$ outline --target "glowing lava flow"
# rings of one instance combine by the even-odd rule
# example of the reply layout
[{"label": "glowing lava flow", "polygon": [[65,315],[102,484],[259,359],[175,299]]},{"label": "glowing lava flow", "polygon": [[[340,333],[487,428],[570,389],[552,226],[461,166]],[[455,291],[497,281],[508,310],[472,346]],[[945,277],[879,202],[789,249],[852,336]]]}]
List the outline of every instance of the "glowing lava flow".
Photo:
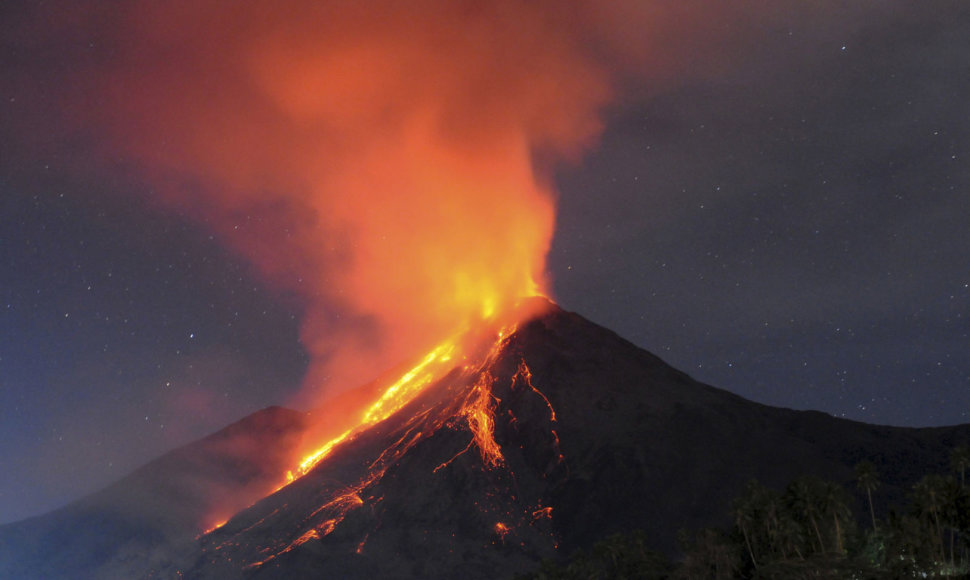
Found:
[{"label": "glowing lava flow", "polygon": [[[490,332],[490,338],[484,340],[481,333],[443,342],[386,389],[376,402],[363,411],[358,425],[331,440],[306,457],[291,480],[305,474],[325,460],[336,462],[337,473],[347,473],[348,466],[357,473],[341,484],[330,486],[345,477],[324,475],[319,484],[319,502],[304,513],[297,524],[285,524],[290,533],[275,537],[270,547],[260,542],[252,546],[261,558],[246,565],[248,569],[259,568],[313,540],[319,542],[334,533],[350,513],[368,504],[372,509],[363,518],[373,517],[387,492],[380,485],[391,466],[399,466],[410,450],[439,431],[467,432],[471,438],[462,450],[432,470],[437,473],[477,446],[483,470],[477,472],[495,488],[473,504],[488,520],[494,540],[502,543],[518,535],[525,525],[551,535],[552,508],[545,506],[542,497],[524,498],[514,488],[517,475],[511,470],[521,456],[505,458],[500,439],[520,429],[511,408],[503,408],[527,395],[536,395],[548,409],[550,426],[556,422],[556,414],[548,397],[532,384],[532,374],[524,359],[515,364],[514,336],[518,327],[511,325]],[[384,442],[367,452],[375,454],[364,463],[334,452],[339,446],[352,441]],[[216,554],[228,548],[240,551],[240,536],[221,532],[211,553]],[[555,431],[549,428],[553,464],[564,463]],[[358,554],[363,551],[370,533],[380,526],[366,530],[355,529],[361,534],[354,538]],[[261,525],[272,513],[247,528]],[[547,467],[541,477],[553,472]],[[413,402],[404,413],[397,413]]]},{"label": "glowing lava flow", "polygon": [[424,357],[424,359],[385,390],[381,397],[365,410],[357,427],[345,431],[303,458],[295,472],[288,470],[286,484],[305,474],[331,453],[334,447],[346,440],[352,433],[362,430],[385,419],[409,402],[445,370],[456,348],[455,341],[448,341],[439,345]]},{"label": "glowing lava flow", "polygon": [[533,392],[543,399],[550,412],[550,422],[556,422],[556,413],[551,403],[544,393],[543,393],[532,384],[532,375],[530,370],[523,359],[519,364],[516,373],[513,377],[513,386],[517,379],[521,379]]},{"label": "glowing lava flow", "polygon": [[501,448],[494,438],[495,419],[494,415],[499,399],[491,392],[495,380],[488,371],[483,371],[462,408],[461,412],[473,434],[473,441],[478,447],[483,461],[487,467],[495,467],[503,462]]},{"label": "glowing lava flow", "polygon": [[[359,423],[354,427],[345,431],[305,456],[294,471],[287,471],[286,480],[277,490],[307,473],[331,453],[335,447],[354,435],[388,418],[417,396],[434,381],[442,377],[454,367],[451,363],[460,345],[464,347],[464,360],[475,360],[481,346],[474,347],[477,341],[466,336],[458,338],[454,337],[436,346],[417,364],[386,389],[381,396],[363,412]],[[493,441],[494,409],[499,401],[492,393],[493,377],[485,370],[480,370],[475,385],[462,405],[460,413],[466,420],[474,436],[473,442],[478,446],[487,465],[493,467],[501,463],[502,459],[500,447]],[[498,328],[479,368],[484,369],[497,359],[508,339],[517,329],[516,323]],[[531,373],[522,361],[512,381],[521,377],[532,390],[544,399],[555,422],[555,414],[548,399],[531,384]],[[465,373],[476,371],[476,364],[464,366]]]},{"label": "glowing lava flow", "polygon": [[383,420],[398,410],[413,398],[437,376],[437,371],[451,360],[451,356],[456,347],[455,342],[447,342],[440,345],[433,350],[418,364],[385,391],[381,398],[369,407],[363,416],[362,425],[370,425]]},{"label": "glowing lava flow", "polygon": [[[403,434],[380,454],[368,467],[363,478],[356,483],[336,492],[330,499],[307,516],[304,521],[308,523],[319,517],[328,518],[314,525],[297,538],[278,551],[261,560],[247,565],[249,569],[258,568],[298,547],[312,539],[320,539],[330,534],[349,512],[364,504],[363,493],[383,477],[388,467],[401,458],[408,449],[441,425],[441,420],[435,423],[428,409],[409,417],[402,426]],[[358,426],[329,441],[304,459],[299,466],[297,477],[288,472],[289,482],[305,474],[331,454],[332,450],[353,435],[389,417],[413,399],[437,378],[443,376],[450,368],[449,362],[456,347],[456,341],[447,341],[434,349],[419,363],[386,389],[382,396],[365,410]],[[492,351],[497,352],[508,333],[502,331]],[[363,548],[366,537],[357,545],[358,554]],[[432,425],[422,430],[430,419]]]},{"label": "glowing lava flow", "polygon": [[201,535],[208,534],[220,528],[226,524],[228,520],[226,518],[215,523],[208,528],[203,531]]}]

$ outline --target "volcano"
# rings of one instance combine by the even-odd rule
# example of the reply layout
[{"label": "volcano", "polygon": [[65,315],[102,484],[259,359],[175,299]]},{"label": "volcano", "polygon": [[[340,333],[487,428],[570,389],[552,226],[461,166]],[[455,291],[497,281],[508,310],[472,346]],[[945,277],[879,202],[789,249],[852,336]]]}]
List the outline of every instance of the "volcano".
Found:
[{"label": "volcano", "polygon": [[[163,457],[99,493],[44,516],[0,527],[0,576],[59,578],[460,578],[500,578],[535,569],[542,559],[563,557],[616,531],[644,530],[655,548],[674,554],[677,529],[726,524],[729,502],[752,477],[777,487],[808,473],[846,484],[853,479],[852,467],[864,458],[876,464],[882,480],[879,509],[900,498],[922,474],[945,465],[951,447],[970,439],[970,425],[917,429],[867,425],[813,412],[767,407],[698,382],[612,332],[549,303],[542,314],[502,335],[480,355],[463,359],[391,415],[345,438],[301,477],[264,497],[254,497],[255,490],[286,470],[277,459],[306,428],[309,415],[278,408],[264,410],[215,435]],[[205,533],[200,518],[215,506],[235,513],[224,525]]]}]

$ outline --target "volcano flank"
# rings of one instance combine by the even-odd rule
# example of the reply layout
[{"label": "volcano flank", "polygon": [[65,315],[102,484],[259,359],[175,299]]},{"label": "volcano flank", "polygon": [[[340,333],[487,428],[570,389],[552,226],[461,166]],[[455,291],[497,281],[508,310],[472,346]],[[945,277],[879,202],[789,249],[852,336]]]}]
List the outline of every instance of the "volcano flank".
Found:
[{"label": "volcano flank", "polygon": [[[543,558],[561,558],[612,533],[643,529],[654,548],[673,554],[677,530],[726,523],[730,501],[752,477],[775,487],[808,473],[843,483],[853,481],[852,466],[865,458],[877,466],[883,482],[877,512],[905,493],[922,473],[944,463],[953,444],[970,438],[970,425],[925,429],[876,426],[838,419],[819,413],[767,407],[700,383],[602,327],[548,303],[542,313],[501,338],[483,356],[462,361],[392,415],[348,437],[303,476],[260,500],[251,490],[286,470],[275,457],[306,427],[309,415],[276,408],[262,411],[221,432],[156,460],[105,490],[44,516],[0,527],[0,577],[118,578],[500,578],[535,569]],[[238,510],[223,526],[204,534],[201,520],[216,508]]]}]

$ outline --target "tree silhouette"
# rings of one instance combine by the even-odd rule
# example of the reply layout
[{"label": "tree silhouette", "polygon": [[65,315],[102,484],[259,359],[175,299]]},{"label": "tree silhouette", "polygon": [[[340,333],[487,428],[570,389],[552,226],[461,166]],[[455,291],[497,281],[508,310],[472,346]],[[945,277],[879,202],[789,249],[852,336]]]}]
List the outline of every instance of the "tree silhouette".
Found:
[{"label": "tree silhouette", "polygon": [[795,515],[804,519],[815,533],[817,541],[817,553],[824,552],[824,542],[818,524],[819,512],[817,491],[820,481],[816,478],[809,476],[803,476],[793,481],[786,487],[785,496],[787,502]]},{"label": "tree silhouette", "polygon": [[780,495],[776,490],[759,485],[756,489],[756,501],[759,508],[761,524],[761,531],[765,539],[770,553],[773,557],[780,553],[786,559],[793,550],[781,527],[783,520],[792,520],[787,515],[785,507]]},{"label": "tree silhouette", "polygon": [[938,561],[945,561],[945,553],[943,541],[942,520],[942,513],[944,505],[945,491],[945,478],[939,475],[931,474],[923,477],[913,488],[913,498],[917,516],[926,520],[932,524],[937,551]]},{"label": "tree silhouette", "polygon": [[804,529],[789,513],[784,513],[780,518],[777,526],[775,540],[782,554],[783,558],[788,559],[793,552],[801,560],[805,559],[804,555],[801,550],[801,546],[805,544],[805,538]]},{"label": "tree silhouette", "polygon": [[755,569],[757,569],[758,565],[753,546],[752,537],[757,521],[756,515],[757,505],[756,489],[760,484],[753,480],[746,485],[744,495],[737,498],[732,502],[732,511],[735,523],[742,534],[748,554]]},{"label": "tree silhouette", "polygon": [[823,481],[819,490],[820,510],[824,516],[832,518],[834,524],[835,550],[838,555],[845,555],[844,543],[845,524],[852,515],[845,500],[845,493],[842,487],[834,482]]},{"label": "tree silhouette", "polygon": [[960,481],[953,475],[927,474],[913,486],[907,505],[892,507],[877,527],[871,493],[881,485],[874,464],[864,460],[855,466],[855,484],[866,493],[873,530],[860,539],[853,532],[861,527],[849,509],[847,488],[811,475],[791,480],[783,494],[752,479],[731,503],[734,531],[706,528],[694,533],[683,529],[678,535],[683,557],[676,567],[671,567],[661,555],[648,549],[647,537],[641,533],[611,536],[593,546],[591,552],[578,551],[565,566],[547,560],[536,573],[519,577],[534,580],[648,579],[653,580],[726,580],[730,578],[768,580],[856,578],[862,580],[941,577],[970,578],[968,555],[970,532],[970,491],[963,480],[967,467],[958,446],[951,457],[953,470],[960,473]]},{"label": "tree silhouette", "polygon": [[857,464],[854,469],[858,488],[866,492],[873,530],[877,530],[877,526],[872,499],[872,493],[879,485],[878,475],[875,465],[871,462],[866,460]]},{"label": "tree silhouette", "polygon": [[963,499],[965,492],[952,475],[939,476],[938,484],[942,502],[940,513],[943,530],[948,539],[949,555],[949,560],[951,567],[955,566],[956,543],[959,529],[964,522],[967,507]]},{"label": "tree silhouette", "polygon": [[739,551],[740,547],[727,538],[721,531],[705,527],[692,536],[685,529],[678,535],[683,555],[682,562],[671,577],[682,580],[726,580],[735,578],[740,567]]},{"label": "tree silhouette", "polygon": [[[648,542],[645,533],[640,530],[629,534],[614,534],[596,543],[589,552],[579,550],[573,554],[568,563],[561,565],[549,560],[543,561],[539,569],[534,573],[517,576],[517,580],[586,580],[603,579],[632,580],[664,580],[668,578],[671,566],[665,556],[647,547]],[[717,580],[729,578],[731,576],[719,576]]]},{"label": "tree silhouette", "polygon": [[962,490],[965,486],[965,475],[968,469],[970,469],[970,447],[963,445],[959,445],[952,450],[951,457],[951,464],[953,468],[960,476],[960,486]]}]

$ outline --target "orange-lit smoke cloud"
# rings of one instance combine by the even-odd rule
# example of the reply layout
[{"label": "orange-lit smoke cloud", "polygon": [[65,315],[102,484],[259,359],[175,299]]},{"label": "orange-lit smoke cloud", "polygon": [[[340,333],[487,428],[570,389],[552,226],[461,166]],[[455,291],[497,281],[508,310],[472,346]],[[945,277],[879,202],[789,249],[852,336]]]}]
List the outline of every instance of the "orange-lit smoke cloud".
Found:
[{"label": "orange-lit smoke cloud", "polygon": [[[790,7],[771,8],[760,0],[659,2],[638,0],[409,0],[286,0],[238,2],[223,0],[119,1],[76,0],[38,9],[11,39],[49,66],[61,100],[39,79],[30,101],[47,99],[56,118],[40,131],[26,122],[22,134],[58,134],[51,125],[77,123],[98,141],[102,158],[133,164],[165,204],[210,225],[225,243],[250,260],[275,288],[295,298],[303,308],[302,339],[313,360],[306,382],[309,391],[342,391],[412,357],[481,314],[545,286],[544,259],[554,228],[554,201],[549,170],[556,161],[576,156],[599,135],[599,114],[621,79],[639,87],[694,76],[713,76],[723,66],[717,44],[732,35],[743,40],[745,27],[770,25],[795,16]],[[48,49],[62,37],[71,54]]]},{"label": "orange-lit smoke cloud", "polygon": [[104,98],[93,119],[96,126],[110,128],[109,152],[133,158],[156,186],[165,201],[209,223],[277,287],[296,296],[303,308],[302,339],[313,361],[306,383],[311,390],[354,386],[390,364],[406,360],[474,318],[543,288],[544,260],[554,228],[553,196],[536,160],[574,154],[599,132],[598,111],[609,95],[608,80],[578,42],[575,18],[557,9],[556,3],[419,1],[415,2],[294,1],[250,3],[185,0],[137,3],[117,17],[120,29],[112,57],[95,80]]}]

